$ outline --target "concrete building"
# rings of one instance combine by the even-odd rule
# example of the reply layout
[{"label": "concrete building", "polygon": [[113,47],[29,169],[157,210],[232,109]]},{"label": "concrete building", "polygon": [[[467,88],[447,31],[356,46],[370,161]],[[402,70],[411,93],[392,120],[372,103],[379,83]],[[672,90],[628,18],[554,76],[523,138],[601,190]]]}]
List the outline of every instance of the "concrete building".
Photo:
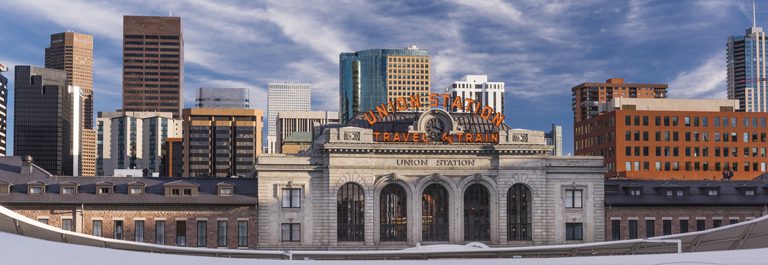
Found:
[{"label": "concrete building", "polygon": [[763,61],[766,55],[765,46],[768,42],[766,35],[762,28],[756,25],[754,2],[753,5],[753,25],[747,29],[744,35],[736,35],[728,37],[727,46],[727,85],[728,99],[739,100],[739,109],[748,112],[768,112],[768,77],[768,68]]},{"label": "concrete building", "polygon": [[8,83],[8,79],[1,73],[8,71],[4,64],[0,63],[0,156],[6,156],[7,138],[7,117],[8,109],[7,111]]},{"label": "concrete building", "polygon": [[73,86],[67,86],[66,71],[28,66],[15,66],[14,96],[14,154],[19,157],[28,155],[36,157],[38,166],[55,175],[78,175],[77,162],[75,155],[79,153],[76,149],[79,145],[73,144],[79,130],[79,108],[73,104],[79,103],[79,94]]},{"label": "concrete building", "polygon": [[606,103],[614,98],[667,98],[667,84],[652,84],[624,83],[624,78],[610,78],[604,83],[583,83],[572,88],[572,107],[574,114],[574,123],[597,116],[599,113],[598,106],[602,103]]},{"label": "concrete building", "polygon": [[183,101],[184,59],[184,42],[180,17],[127,16],[123,16],[123,23],[123,110],[138,112],[171,112],[174,119],[179,119]]},{"label": "concrete building", "polygon": [[575,155],[603,156],[607,167],[606,178],[651,179],[688,179],[709,180],[727,177],[735,179],[749,180],[766,172],[766,142],[766,121],[768,114],[760,113],[738,112],[739,102],[734,100],[614,98],[611,102],[601,105],[602,115],[575,123]]},{"label": "concrete building", "polygon": [[[422,244],[464,244],[468,242],[482,242],[489,245],[520,246],[604,241],[603,165],[600,157],[556,157],[548,155],[552,148],[545,143],[543,132],[508,128],[504,123],[498,126],[471,113],[450,113],[441,109],[434,109],[427,112],[395,112],[371,126],[361,115],[354,116],[345,126],[331,126],[325,129],[316,143],[301,155],[261,155],[258,159],[259,196],[258,201],[260,247],[321,248],[400,248]],[[443,137],[431,137],[442,133]]]},{"label": "concrete building", "polygon": [[53,175],[32,163],[17,157],[0,157],[0,204],[31,219],[66,230],[101,237],[164,245],[210,248],[254,248],[257,244],[256,179],[192,179],[178,180],[166,178],[119,177],[78,177]]},{"label": "concrete building", "polygon": [[545,137],[547,145],[553,146],[553,151],[552,149],[551,155],[556,156],[563,156],[562,130],[562,126],[553,123],[550,132],[545,133]]},{"label": "concrete building", "polygon": [[767,183],[763,180],[724,181],[720,180],[663,180],[607,180],[605,184],[606,240],[619,240],[645,238],[698,231],[709,229],[751,220],[768,214],[766,206],[768,194],[764,188]]},{"label": "concrete building", "polygon": [[307,149],[312,143],[314,133],[316,128],[322,125],[335,124],[339,124],[338,112],[324,111],[285,111],[278,113],[276,121],[276,153],[296,154]]},{"label": "concrete building", "polygon": [[[459,96],[466,100],[470,100],[480,103],[485,106],[488,106],[500,112],[504,113],[504,100],[505,86],[504,82],[489,82],[487,75],[466,75],[459,81],[454,82],[446,89],[446,93],[450,94],[454,97]],[[466,112],[466,110],[457,108],[450,110],[454,112]]]},{"label": "concrete building", "polygon": [[343,123],[352,118],[355,114],[372,110],[377,106],[400,97],[409,97],[413,95],[421,98],[422,105],[420,110],[425,111],[429,109],[428,103],[431,85],[431,66],[430,57],[427,51],[412,45],[403,49],[373,49],[354,52],[345,52],[340,54],[340,119]]},{"label": "concrete building", "polygon": [[192,108],[183,110],[184,145],[183,159],[184,177],[251,177],[255,173],[254,168],[256,156],[261,153],[263,121],[263,111],[256,109]]},{"label": "concrete building", "polygon": [[244,88],[201,88],[203,87],[197,89],[197,95],[195,101],[195,108],[250,108],[250,103],[248,89]]},{"label": "concrete building", "polygon": [[161,177],[183,177],[183,138],[166,138],[163,144],[162,153],[162,170],[160,173]]},{"label": "concrete building", "polygon": [[311,107],[311,85],[308,83],[273,82],[268,84],[268,120],[267,153],[276,153],[278,149],[276,145],[277,139],[276,119],[279,112],[288,111],[310,111]]},{"label": "concrete building", "polygon": [[99,140],[98,149],[97,176],[108,176],[115,175],[115,170],[122,169],[134,169],[145,170],[148,177],[154,174],[160,174],[162,161],[161,151],[165,139],[171,137],[182,137],[182,121],[172,118],[172,113],[166,112],[142,112],[119,111],[115,112],[99,112],[97,122]]}]

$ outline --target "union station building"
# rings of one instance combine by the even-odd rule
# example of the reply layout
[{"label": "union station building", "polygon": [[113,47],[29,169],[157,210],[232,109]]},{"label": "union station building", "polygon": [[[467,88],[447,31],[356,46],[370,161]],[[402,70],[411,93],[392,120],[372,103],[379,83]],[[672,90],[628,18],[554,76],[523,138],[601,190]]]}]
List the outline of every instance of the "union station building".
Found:
[{"label": "union station building", "polygon": [[424,112],[395,112],[372,121],[360,113],[344,125],[317,129],[315,143],[305,152],[298,155],[263,155],[258,158],[258,246],[264,248],[345,248],[352,247],[375,248],[399,248],[423,244],[463,244],[469,242],[518,246],[592,242],[605,240],[604,187],[602,157],[558,157],[547,155],[551,148],[545,141],[544,132],[511,128],[472,113],[449,113],[439,108]]}]

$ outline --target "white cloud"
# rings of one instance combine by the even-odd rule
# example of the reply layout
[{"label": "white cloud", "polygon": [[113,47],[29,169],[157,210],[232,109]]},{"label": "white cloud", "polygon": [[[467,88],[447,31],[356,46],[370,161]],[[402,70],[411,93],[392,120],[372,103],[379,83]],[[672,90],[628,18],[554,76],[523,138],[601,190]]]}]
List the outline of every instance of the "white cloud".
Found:
[{"label": "white cloud", "polygon": [[727,75],[724,56],[722,53],[717,53],[717,55],[711,56],[694,69],[678,73],[674,79],[669,84],[669,93],[670,97],[679,98],[719,98],[723,99],[727,97],[727,92],[726,81]]}]

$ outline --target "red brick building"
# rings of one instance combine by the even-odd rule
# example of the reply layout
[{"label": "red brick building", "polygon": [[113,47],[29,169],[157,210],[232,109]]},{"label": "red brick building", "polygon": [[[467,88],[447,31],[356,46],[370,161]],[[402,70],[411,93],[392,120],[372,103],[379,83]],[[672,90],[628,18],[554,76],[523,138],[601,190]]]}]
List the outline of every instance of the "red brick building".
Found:
[{"label": "red brick building", "polygon": [[607,178],[648,179],[702,179],[712,180],[730,176],[734,179],[749,180],[766,173],[766,149],[768,145],[766,122],[768,113],[738,112],[738,102],[731,100],[634,99],[618,98],[606,104],[601,104],[601,115],[575,123],[575,155],[586,155],[603,156],[605,160]]},{"label": "red brick building", "polygon": [[654,84],[624,83],[624,78],[610,78],[604,83],[594,83],[586,82],[572,88],[572,106],[574,114],[574,122],[578,122],[599,115],[598,108],[599,104],[608,102],[614,98],[667,98],[667,84]]}]

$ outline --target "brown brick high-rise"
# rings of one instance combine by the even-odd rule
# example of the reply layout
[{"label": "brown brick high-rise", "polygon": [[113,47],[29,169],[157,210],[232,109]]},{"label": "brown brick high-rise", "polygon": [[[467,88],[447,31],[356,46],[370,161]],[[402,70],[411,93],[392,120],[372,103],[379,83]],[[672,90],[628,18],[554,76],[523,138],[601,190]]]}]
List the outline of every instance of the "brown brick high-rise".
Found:
[{"label": "brown brick high-rise", "polygon": [[664,84],[648,84],[624,83],[624,78],[610,78],[604,83],[582,83],[572,88],[572,106],[574,114],[574,123],[593,117],[598,115],[598,105],[601,103],[606,103],[615,97],[616,98],[666,98],[668,85]]},{"label": "brown brick high-rise", "polygon": [[183,58],[184,44],[181,27],[181,17],[124,16],[123,71],[123,110],[130,111],[171,112],[176,119],[180,118],[180,113],[183,102]]}]

